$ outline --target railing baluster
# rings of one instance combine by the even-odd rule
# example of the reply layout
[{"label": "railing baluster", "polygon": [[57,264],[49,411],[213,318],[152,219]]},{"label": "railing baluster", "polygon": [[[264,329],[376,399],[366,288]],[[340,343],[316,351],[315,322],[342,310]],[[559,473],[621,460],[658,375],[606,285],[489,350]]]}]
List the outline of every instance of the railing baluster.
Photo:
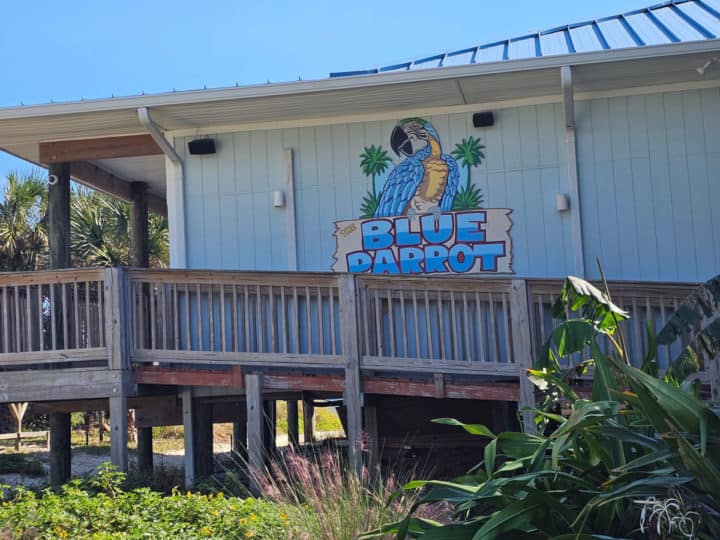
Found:
[{"label": "railing baluster", "polygon": [[268,309],[270,312],[270,331],[271,335],[270,352],[274,353],[279,352],[278,347],[277,339],[276,318],[276,310],[275,295],[273,286],[269,284],[268,289]]},{"label": "railing baluster", "polygon": [[32,325],[31,304],[32,297],[30,285],[26,285],[25,290],[25,304],[26,308],[25,312],[26,320],[25,324],[26,328],[26,342],[25,351],[33,351],[32,329]]},{"label": "railing baluster", "polygon": [[487,345],[487,341],[485,337],[485,329],[484,318],[482,314],[482,308],[480,295],[478,291],[475,291],[476,316],[477,320],[477,324],[479,331],[479,342],[478,344],[479,362],[488,362]]},{"label": "railing baluster", "polygon": [[208,300],[209,322],[209,339],[210,351],[216,351],[215,338],[215,331],[214,308],[214,283],[210,283],[208,286]]},{"label": "railing baluster", "polygon": [[515,359],[514,356],[514,352],[512,348],[511,338],[510,334],[511,330],[511,316],[508,309],[507,298],[507,294],[502,292],[502,305],[503,317],[504,331],[506,354],[506,361],[510,362]]},{"label": "railing baluster", "polygon": [[197,323],[196,321],[197,329],[196,333],[198,340],[198,350],[204,350],[204,334],[203,329],[202,306],[202,298],[200,286],[198,282],[196,285],[196,309]]},{"label": "railing baluster", "polygon": [[224,287],[223,283],[220,283],[220,307],[221,329],[221,348],[222,352],[227,352],[227,347],[226,342],[227,338],[226,333],[226,325],[225,302],[225,296]]},{"label": "railing baluster", "polygon": [[185,316],[185,345],[184,350],[192,350],[191,331],[191,327],[190,306],[191,300],[189,290],[189,284],[185,283],[183,288],[184,292]]},{"label": "railing baluster", "polygon": [[231,322],[232,326],[233,346],[233,352],[239,352],[239,335],[238,324],[239,320],[238,307],[237,284],[233,284],[232,289],[232,303]]},{"label": "railing baluster", "polygon": [[375,311],[376,341],[378,345],[378,356],[384,356],[384,338],[381,325],[382,321],[381,313],[380,302],[379,296],[377,288],[373,288],[374,297]]},{"label": "railing baluster", "polygon": [[438,290],[437,293],[438,317],[439,321],[438,329],[439,327],[440,347],[441,359],[446,360],[447,358],[445,342],[444,327],[444,314],[442,304],[442,291]]},{"label": "railing baluster", "polygon": [[424,309],[425,313],[426,333],[427,358],[433,358],[432,335],[431,331],[430,312],[430,303],[428,289],[424,287]]},{"label": "railing baluster", "polygon": [[282,329],[282,333],[283,337],[282,341],[283,345],[283,352],[287,354],[289,351],[288,318],[285,287],[282,284],[280,287],[281,303],[282,317],[281,315]]},{"label": "railing baluster", "polygon": [[262,304],[261,289],[260,285],[256,285],[256,339],[257,341],[256,346],[257,352],[264,352],[264,328],[265,324],[263,320],[262,313]]},{"label": "railing baluster", "polygon": [[73,348],[80,348],[80,323],[79,312],[78,289],[78,283],[75,281],[72,285],[73,291],[73,306],[74,328],[74,338],[75,340]]},{"label": "railing baluster", "polygon": [[641,358],[643,354],[643,343],[641,331],[639,311],[637,305],[636,299],[633,295],[632,304],[632,314],[634,338],[634,345],[630,351],[628,351],[629,358],[627,359],[631,362],[635,359]]},{"label": "railing baluster", "polygon": [[2,287],[2,311],[3,341],[3,352],[6,353],[10,352],[9,349],[9,329],[8,306],[7,287]]},{"label": "railing baluster", "polygon": [[310,301],[311,297],[309,287],[306,286],[305,289],[306,317],[306,323],[307,345],[307,350],[308,354],[312,352],[312,333],[311,312]]},{"label": "railing baluster", "polygon": [[157,320],[156,313],[156,303],[155,284],[151,282],[149,285],[150,316],[150,347],[153,351],[157,348],[156,335]]},{"label": "railing baluster", "polygon": [[19,288],[16,284],[14,287],[14,315],[15,337],[15,352],[22,352],[21,343],[21,330],[20,303],[20,299]]},{"label": "railing baluster", "polygon": [[[337,352],[336,348],[335,331],[334,303],[335,288],[333,287],[328,288],[329,296],[330,333],[331,343],[331,354],[335,355]],[[362,320],[358,317],[358,321]]]},{"label": "railing baluster", "polygon": [[180,350],[180,320],[179,297],[178,291],[177,290],[178,286],[177,282],[172,284],[173,306],[172,310],[173,316],[173,330],[174,350]]},{"label": "railing baluster", "polygon": [[44,318],[43,285],[39,283],[38,288],[38,303],[37,307],[38,311],[38,325],[39,347],[40,352],[45,350],[44,337]]},{"label": "railing baluster", "polygon": [[450,292],[451,306],[451,321],[452,325],[451,332],[453,340],[452,343],[453,347],[453,351],[452,360],[460,360],[459,346],[458,337],[458,327],[456,319],[456,307],[454,291],[451,288]]},{"label": "railing baluster", "polygon": [[68,313],[67,288],[65,282],[61,285],[62,307],[61,305],[62,313],[63,342],[63,349],[68,349],[69,341],[69,336]]},{"label": "railing baluster", "polygon": [[491,327],[491,340],[493,344],[493,357],[492,362],[499,363],[499,337],[497,333],[496,316],[494,306],[494,300],[491,292],[488,292],[489,315],[490,319]]},{"label": "railing baluster", "polygon": [[160,312],[160,323],[163,350],[168,350],[168,340],[167,340],[169,329],[169,323],[167,315],[169,306],[168,291],[168,286],[164,283],[160,283],[158,287],[159,292]]},{"label": "railing baluster", "polygon": [[415,349],[415,358],[422,358],[420,347],[420,334],[419,323],[418,310],[416,289],[414,287],[412,290],[413,318],[414,327]]},{"label": "railing baluster", "polygon": [[323,310],[323,302],[321,293],[321,289],[318,285],[316,288],[317,305],[318,309],[319,339],[319,346],[320,354],[324,354],[324,343],[325,339],[324,332],[324,326],[323,321],[324,317]]},{"label": "railing baluster", "polygon": [[57,350],[57,333],[56,312],[58,308],[57,303],[57,296],[55,293],[55,284],[51,282],[50,287],[50,304],[51,326],[51,344],[52,350]]},{"label": "railing baluster", "polygon": [[387,297],[387,301],[389,317],[390,343],[390,353],[393,358],[397,356],[396,351],[395,331],[394,316],[394,304],[390,288],[386,288]]},{"label": "railing baluster", "polygon": [[84,329],[85,327],[85,342],[86,348],[92,348],[92,334],[90,326],[90,292],[89,281],[85,281],[85,322]]},{"label": "railing baluster", "polygon": [[465,348],[465,355],[467,361],[471,361],[472,357],[470,343],[469,316],[468,307],[467,294],[464,290],[462,294],[463,302],[463,314],[464,326]]},{"label": "railing baluster", "polygon": [[245,331],[244,334],[245,339],[244,346],[244,350],[249,353],[252,349],[250,343],[250,330],[249,307],[249,290],[247,285],[244,285],[243,305],[244,313],[244,318],[243,323]]},{"label": "railing baluster", "polygon": [[400,301],[401,321],[403,332],[402,330],[403,338],[403,357],[407,358],[409,357],[408,350],[408,336],[407,338],[408,330],[405,309],[404,290],[400,289],[399,291]]},{"label": "railing baluster", "polygon": [[293,286],[293,291],[294,319],[294,350],[295,354],[300,354],[300,338],[299,334],[300,330],[299,313],[299,304],[297,288],[296,286]]},{"label": "railing baluster", "polygon": [[98,300],[97,307],[97,312],[98,324],[97,329],[99,340],[100,347],[105,347],[105,336],[104,313],[104,304],[105,300],[103,283],[100,279],[94,283],[96,283],[96,287]]}]

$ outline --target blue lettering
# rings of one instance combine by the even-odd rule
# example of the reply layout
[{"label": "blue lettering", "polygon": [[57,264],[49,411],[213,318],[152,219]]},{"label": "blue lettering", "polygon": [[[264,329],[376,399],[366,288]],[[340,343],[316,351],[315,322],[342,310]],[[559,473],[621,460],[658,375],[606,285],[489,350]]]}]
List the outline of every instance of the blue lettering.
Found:
[{"label": "blue lettering", "polygon": [[481,223],[486,223],[486,212],[469,212],[467,213],[461,213],[456,215],[457,222],[456,239],[459,242],[475,243],[485,241],[485,231],[482,230]]},{"label": "blue lettering", "polygon": [[453,231],[453,216],[450,214],[440,214],[436,221],[435,215],[425,215],[421,217],[421,228],[423,236],[428,243],[435,244],[441,244],[447,241],[452,237]]},{"label": "blue lettering", "polygon": [[392,227],[391,222],[384,220],[372,220],[361,223],[363,249],[368,250],[376,250],[386,248],[391,246],[393,242],[393,236],[389,234]]},{"label": "blue lettering", "polygon": [[497,259],[505,255],[505,242],[494,242],[496,243],[475,244],[473,247],[473,251],[475,256],[481,259],[482,270],[487,271],[497,271]]},{"label": "blue lettering", "polygon": [[410,231],[410,222],[408,218],[400,218],[395,221],[396,243],[399,246],[412,246],[419,245],[421,241],[421,237],[420,233]]},{"label": "blue lettering", "polygon": [[471,269],[475,262],[475,256],[472,247],[466,244],[455,244],[450,250],[448,259],[449,265],[452,271],[458,273],[462,273],[467,272]]},{"label": "blue lettering", "polygon": [[425,273],[445,273],[447,270],[445,263],[448,257],[448,249],[444,246],[438,245],[440,246],[426,246],[424,250],[425,258]]},{"label": "blue lettering", "polygon": [[372,263],[372,259],[368,253],[363,251],[355,251],[347,254],[346,258],[347,262],[348,271],[352,273],[360,273],[368,271]]},{"label": "blue lettering", "polygon": [[423,257],[423,249],[412,247],[404,247],[399,250],[400,267],[403,274],[419,274],[423,272],[422,269],[421,264]]},{"label": "blue lettering", "polygon": [[399,269],[392,250],[388,249],[384,249],[376,252],[372,273],[377,274],[400,274]]}]

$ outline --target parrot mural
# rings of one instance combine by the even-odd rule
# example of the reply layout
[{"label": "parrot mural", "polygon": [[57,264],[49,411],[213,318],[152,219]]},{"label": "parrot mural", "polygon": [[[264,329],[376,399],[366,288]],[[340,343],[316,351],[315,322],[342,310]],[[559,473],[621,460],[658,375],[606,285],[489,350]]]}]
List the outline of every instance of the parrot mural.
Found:
[{"label": "parrot mural", "polygon": [[392,131],[390,143],[392,149],[398,156],[402,155],[406,157],[391,171],[383,188],[381,197],[374,216],[381,217],[421,214],[442,211],[451,211],[458,190],[459,170],[455,159],[450,155],[443,153],[438,133],[431,123],[421,118],[409,118],[401,121]]}]

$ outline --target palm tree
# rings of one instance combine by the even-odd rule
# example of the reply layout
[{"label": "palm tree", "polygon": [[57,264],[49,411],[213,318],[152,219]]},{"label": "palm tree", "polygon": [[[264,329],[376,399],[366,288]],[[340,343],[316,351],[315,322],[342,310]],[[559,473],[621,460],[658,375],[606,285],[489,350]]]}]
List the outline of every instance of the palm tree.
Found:
[{"label": "palm tree", "polygon": [[376,176],[385,172],[392,162],[388,153],[380,146],[371,145],[368,147],[366,146],[360,155],[361,161],[361,166],[363,174],[372,178],[372,192],[368,192],[364,198],[361,205],[361,217],[372,217],[377,209],[382,191],[377,194],[376,185]]},{"label": "palm tree", "polygon": [[47,258],[47,187],[45,182],[32,173],[21,176],[16,172],[10,172],[2,189],[2,202],[0,202],[0,270],[9,271],[33,270],[43,267]]},{"label": "palm tree", "polygon": [[451,153],[454,158],[460,161],[462,165],[466,168],[467,174],[466,183],[464,187],[458,191],[453,206],[453,210],[465,210],[479,208],[483,201],[481,190],[471,184],[471,169],[479,165],[485,157],[484,151],[486,147],[480,142],[480,138],[470,137],[462,139],[461,143],[457,144],[455,148]]},{"label": "palm tree", "polygon": [[[132,264],[130,224],[130,209],[129,205],[110,196],[79,187],[74,193],[71,212],[71,247],[74,264],[78,266],[123,266]],[[166,267],[169,255],[167,219],[162,216],[150,214],[148,223],[150,262],[151,267]]]}]

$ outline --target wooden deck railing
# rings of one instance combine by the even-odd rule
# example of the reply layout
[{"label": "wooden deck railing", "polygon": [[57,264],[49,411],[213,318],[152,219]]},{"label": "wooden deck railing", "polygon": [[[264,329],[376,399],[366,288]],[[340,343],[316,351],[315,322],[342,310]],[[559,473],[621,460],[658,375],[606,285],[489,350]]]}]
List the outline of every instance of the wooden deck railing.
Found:
[{"label": "wooden deck railing", "polygon": [[[51,363],[56,367],[91,361],[116,369],[124,363],[110,358],[117,350],[134,363],[180,363],[341,369],[353,361],[363,369],[381,372],[428,372],[476,375],[517,376],[552,330],[551,306],[562,285],[562,280],[531,280],[451,278],[411,278],[325,274],[161,270],[77,269],[64,271],[0,274],[0,368],[19,369]],[[630,311],[633,318],[622,326],[633,358],[641,358],[647,345],[644,328],[646,318],[658,329],[694,285],[616,282],[609,285],[616,302]],[[658,351],[659,366],[663,369],[680,347]]]},{"label": "wooden deck railing", "polygon": [[68,361],[79,362],[95,361],[106,358],[105,339],[105,312],[103,282],[104,269],[75,269],[71,270],[0,274],[0,366],[42,364]]}]

